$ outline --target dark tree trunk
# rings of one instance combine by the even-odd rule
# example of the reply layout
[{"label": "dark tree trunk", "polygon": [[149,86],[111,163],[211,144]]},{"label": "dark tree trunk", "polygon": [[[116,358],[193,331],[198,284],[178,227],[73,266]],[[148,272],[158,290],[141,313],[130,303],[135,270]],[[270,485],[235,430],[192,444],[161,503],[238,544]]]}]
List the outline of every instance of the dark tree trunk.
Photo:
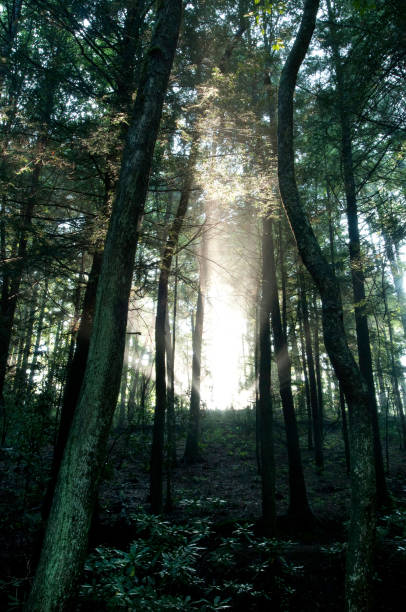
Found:
[{"label": "dark tree trunk", "polygon": [[3,392],[7,368],[7,364],[14,320],[27,252],[27,248],[33,213],[39,186],[39,181],[42,166],[39,162],[34,166],[30,194],[25,204],[21,215],[21,223],[19,240],[17,254],[18,267],[12,271],[8,273],[10,279],[8,287],[3,278],[2,298],[2,309],[0,323],[0,403],[3,404]]},{"label": "dark tree trunk", "polygon": [[307,415],[307,443],[308,450],[313,450],[313,428],[312,411],[309,379],[307,362],[306,361],[306,353],[303,326],[303,317],[301,303],[300,301],[298,310],[299,328],[300,337],[301,355],[302,366],[304,378],[304,385]]},{"label": "dark tree trunk", "polygon": [[350,458],[350,451],[348,430],[346,410],[345,401],[345,397],[340,384],[339,386],[339,397],[341,418],[344,448],[346,464],[347,475],[351,474],[350,473],[350,465],[351,467]]},{"label": "dark tree trunk", "polygon": [[[68,363],[67,373],[62,401],[61,416],[56,444],[54,450],[50,479],[44,499],[42,510],[42,515],[44,519],[48,517],[60,465],[84,378],[95,314],[96,298],[103,257],[103,248],[99,240],[93,255],[92,264],[83,302],[80,321],[73,358]],[[134,75],[135,55],[139,39],[139,32],[144,16],[145,0],[134,0],[134,2],[129,2],[121,44],[120,63],[118,67],[117,79],[116,108],[123,112],[129,111],[132,91],[134,87]],[[104,185],[105,189],[102,216],[106,214],[109,202],[116,188],[116,181],[107,172],[104,177]],[[127,124],[123,123],[122,134],[124,139],[127,134]]]},{"label": "dark tree trunk", "polygon": [[88,534],[105,455],[105,449],[119,389],[125,338],[127,315],[138,229],[143,213],[153,153],[161,117],[163,102],[176,47],[182,12],[181,0],[163,0],[158,3],[156,28],[146,55],[122,161],[120,177],[107,236],[97,296],[93,331],[82,389],[62,460],[40,559],[27,607],[30,612],[48,612],[67,609],[78,578],[87,549]]},{"label": "dark tree trunk", "polygon": [[167,353],[168,367],[167,414],[167,418],[168,424],[167,428],[168,442],[168,463],[170,467],[175,466],[177,462],[176,445],[176,428],[175,405],[175,376],[176,332],[177,304],[178,280],[178,256],[176,256],[174,293],[173,300],[172,344],[170,332],[169,317],[167,317]]},{"label": "dark tree trunk", "polygon": [[272,218],[266,218],[263,223],[266,234],[269,253],[267,259],[270,288],[271,310],[271,318],[275,355],[278,370],[279,386],[286,432],[289,470],[289,504],[288,513],[296,522],[307,523],[311,522],[313,518],[308,502],[302,465],[298,433],[291,384],[291,364],[286,335],[280,310],[274,251]]},{"label": "dark tree trunk", "polygon": [[39,350],[43,328],[44,322],[45,310],[47,302],[48,296],[48,278],[45,278],[45,284],[44,291],[41,303],[35,342],[34,346],[33,355],[30,367],[29,385],[32,386],[35,373],[37,366]]},{"label": "dark tree trunk", "polygon": [[255,429],[256,451],[256,461],[258,474],[261,474],[261,420],[260,415],[259,392],[259,344],[260,340],[259,335],[261,310],[260,309],[260,284],[258,284],[258,288],[256,296],[255,327],[255,346],[254,365],[255,387]]},{"label": "dark tree trunk", "polygon": [[321,444],[323,444],[324,434],[324,427],[323,423],[324,417],[324,404],[323,389],[321,371],[320,346],[319,331],[319,318],[317,302],[317,298],[315,297],[313,306],[314,316],[314,330],[315,364],[317,388],[318,411],[319,421],[319,425]]},{"label": "dark tree trunk", "polygon": [[276,534],[275,473],[273,438],[273,413],[271,393],[271,345],[270,316],[272,304],[272,292],[271,259],[273,252],[273,245],[270,241],[269,220],[263,219],[262,249],[262,292],[260,306],[259,345],[259,397],[260,433],[262,500],[262,516],[263,526],[270,535]]},{"label": "dark tree trunk", "polygon": [[201,461],[200,442],[200,393],[201,371],[202,341],[203,337],[204,307],[207,279],[207,239],[205,233],[203,233],[200,260],[200,273],[195,322],[192,334],[193,344],[192,371],[192,378],[188,430],[185,448],[184,459],[185,463],[192,464]]},{"label": "dark tree trunk", "polygon": [[375,511],[375,478],[372,428],[368,388],[348,346],[344,325],[340,291],[333,270],[324,257],[301,203],[294,172],[293,128],[293,97],[298,72],[307,51],[312,36],[320,0],[305,0],[301,24],[295,41],[284,66],[280,79],[278,109],[279,114],[278,131],[278,166],[279,184],[283,203],[293,231],[303,261],[317,285],[322,301],[324,343],[347,400],[350,413],[352,508],[346,571],[346,602],[349,610],[360,612],[369,609],[370,593],[370,580],[372,572],[372,555],[374,544],[376,518]]},{"label": "dark tree trunk", "polygon": [[155,372],[156,404],[154,416],[153,437],[151,451],[150,491],[151,509],[152,513],[161,513],[163,506],[163,478],[165,419],[167,396],[166,367],[165,357],[167,344],[167,337],[168,281],[173,258],[188,206],[193,178],[193,172],[196,160],[197,150],[197,141],[193,141],[185,179],[183,184],[177,211],[172,224],[161,260],[155,330],[156,353],[155,358]]},{"label": "dark tree trunk", "polygon": [[11,9],[9,13],[5,30],[3,33],[3,43],[0,49],[0,92],[9,68],[9,61],[15,39],[17,35],[22,11],[23,0],[14,0],[12,3]]},{"label": "dark tree trunk", "polygon": [[385,271],[383,266],[382,269],[382,292],[384,301],[385,315],[387,322],[389,334],[389,344],[388,348],[390,368],[395,405],[397,410],[400,423],[401,439],[401,448],[406,450],[406,420],[404,412],[400,393],[399,384],[394,352],[393,331],[391,317],[388,307],[388,303],[386,293],[386,289],[384,273]]},{"label": "dark tree trunk", "polygon": [[406,297],[403,288],[403,278],[401,270],[399,268],[395,255],[392,242],[389,236],[387,236],[386,232],[382,231],[385,243],[385,249],[390,266],[400,310],[400,316],[402,324],[404,336],[406,340]]},{"label": "dark tree trunk", "polygon": [[369,329],[366,308],[365,279],[361,252],[358,219],[358,210],[352,152],[352,139],[347,97],[345,93],[345,86],[343,70],[336,35],[336,28],[333,14],[329,1],[327,3],[330,23],[331,43],[337,86],[338,105],[341,133],[341,156],[343,168],[345,193],[346,194],[350,260],[358,352],[359,366],[368,388],[374,439],[374,455],[376,476],[377,498],[378,505],[384,505],[390,503],[385,477],[375,389],[373,374]]},{"label": "dark tree trunk", "polygon": [[93,259],[82,307],[82,313],[76,341],[76,346],[73,358],[68,368],[62,402],[61,415],[56,444],[54,450],[51,471],[51,475],[45,495],[42,507],[42,519],[47,519],[49,514],[59,469],[78,400],[85,372],[93,324],[96,301],[97,286],[101,269],[103,253],[99,250],[94,253]]},{"label": "dark tree trunk", "polygon": [[311,334],[308,308],[303,276],[304,275],[300,274],[300,294],[305,344],[307,368],[308,368],[309,384],[310,398],[312,418],[315,459],[315,463],[318,468],[322,470],[324,462],[319,409],[317,391],[317,385],[315,372],[313,352]]}]

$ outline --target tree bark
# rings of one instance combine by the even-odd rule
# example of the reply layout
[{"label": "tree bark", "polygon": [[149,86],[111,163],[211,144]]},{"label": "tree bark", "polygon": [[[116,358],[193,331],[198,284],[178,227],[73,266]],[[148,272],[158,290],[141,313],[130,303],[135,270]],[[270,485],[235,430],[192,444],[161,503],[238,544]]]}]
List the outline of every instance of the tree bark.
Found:
[{"label": "tree bark", "polygon": [[178,38],[182,9],[182,0],[162,0],[158,3],[156,27],[145,59],[123,157],[118,187],[108,231],[97,295],[95,317],[84,381],[60,469],[40,559],[27,607],[30,612],[45,612],[66,610],[75,587],[87,549],[88,533],[105,455],[105,449],[119,390],[128,308],[138,229],[142,219],[153,153],[161,117],[163,103]]},{"label": "tree bark", "polygon": [[293,127],[293,98],[298,72],[305,56],[311,39],[319,6],[319,0],[305,0],[303,15],[297,36],[283,69],[280,80],[278,106],[279,119],[278,126],[278,168],[279,184],[283,203],[292,228],[301,257],[318,288],[321,297],[324,343],[337,376],[343,388],[350,411],[352,507],[346,571],[346,599],[347,607],[350,612],[369,610],[370,583],[376,519],[375,510],[375,476],[373,450],[373,440],[368,388],[348,346],[344,325],[340,291],[333,271],[322,252],[301,203],[294,172]]}]

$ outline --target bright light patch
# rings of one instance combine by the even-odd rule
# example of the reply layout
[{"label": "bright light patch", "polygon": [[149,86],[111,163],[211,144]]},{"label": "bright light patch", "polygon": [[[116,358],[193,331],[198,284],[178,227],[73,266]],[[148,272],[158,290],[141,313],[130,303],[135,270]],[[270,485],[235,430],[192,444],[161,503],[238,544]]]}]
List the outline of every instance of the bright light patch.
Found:
[{"label": "bright light patch", "polygon": [[204,369],[207,373],[202,386],[202,393],[203,399],[209,408],[222,409],[231,408],[242,408],[247,405],[249,392],[240,390],[243,356],[243,338],[246,326],[246,319],[228,284],[222,281],[218,273],[211,283],[206,308],[204,358]]}]

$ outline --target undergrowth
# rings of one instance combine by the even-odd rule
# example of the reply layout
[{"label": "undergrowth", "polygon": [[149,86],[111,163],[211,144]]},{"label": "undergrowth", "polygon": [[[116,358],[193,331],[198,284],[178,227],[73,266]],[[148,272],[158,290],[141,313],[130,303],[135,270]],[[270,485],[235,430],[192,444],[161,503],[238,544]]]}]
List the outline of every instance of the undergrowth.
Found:
[{"label": "undergrowth", "polygon": [[86,563],[84,580],[80,592],[80,610],[147,610],[151,612],[165,610],[191,610],[214,611],[227,609],[255,610],[268,609],[270,605],[279,610],[288,610],[290,599],[294,592],[294,576],[300,569],[288,564],[281,555],[282,545],[278,540],[255,537],[251,525],[238,525],[229,537],[218,536],[208,519],[193,519],[182,525],[173,525],[155,516],[138,514],[131,516],[137,535],[126,551],[100,546],[91,554]]}]

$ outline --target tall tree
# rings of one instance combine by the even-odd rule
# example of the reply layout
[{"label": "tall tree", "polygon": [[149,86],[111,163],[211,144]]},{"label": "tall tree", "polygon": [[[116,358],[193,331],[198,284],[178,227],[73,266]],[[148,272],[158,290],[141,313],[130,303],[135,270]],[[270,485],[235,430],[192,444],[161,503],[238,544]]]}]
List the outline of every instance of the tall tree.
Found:
[{"label": "tall tree", "polygon": [[167,345],[168,288],[169,277],[173,259],[188,206],[193,179],[197,152],[197,141],[194,137],[189,155],[185,178],[181,191],[178,207],[172,223],[161,260],[159,281],[155,333],[156,350],[155,359],[155,372],[156,404],[154,418],[153,438],[151,449],[151,477],[150,481],[151,511],[159,514],[162,510],[163,499],[162,480],[163,472],[164,450],[165,416],[167,404],[167,384],[166,380],[167,370],[165,357]]},{"label": "tall tree", "polygon": [[159,127],[163,103],[177,43],[183,4],[180,0],[162,0],[157,5],[156,26],[144,62],[121,166],[120,177],[108,231],[97,295],[95,318],[82,392],[75,414],[62,461],[38,567],[27,606],[28,610],[45,612],[67,609],[86,552],[88,533],[105,454],[105,447],[119,390],[129,298],[138,231],[144,208],[153,153]]},{"label": "tall tree", "polygon": [[271,340],[270,317],[272,306],[272,266],[271,259],[273,255],[273,246],[271,239],[269,219],[264,218],[262,232],[262,260],[260,309],[258,339],[259,351],[258,374],[258,400],[260,423],[260,447],[262,498],[262,518],[263,526],[270,535],[274,535],[276,530],[275,479],[275,469],[273,431],[273,411],[271,391]]},{"label": "tall tree", "polygon": [[302,259],[318,288],[322,302],[323,329],[325,346],[346,397],[350,412],[352,508],[347,557],[346,582],[346,601],[349,611],[368,610],[370,595],[370,583],[375,530],[375,478],[372,427],[369,406],[369,394],[367,386],[348,346],[344,325],[340,291],[333,271],[322,252],[302,206],[296,182],[293,140],[293,98],[298,72],[308,49],[315,25],[320,0],[305,0],[300,27],[281,74],[278,101],[278,173],[281,196]]},{"label": "tall tree", "polygon": [[264,220],[264,230],[268,234],[267,246],[269,250],[267,261],[269,268],[270,294],[271,304],[271,321],[274,347],[278,373],[279,387],[286,433],[289,469],[289,500],[288,515],[297,523],[304,525],[312,523],[314,519],[308,502],[301,457],[298,432],[292,391],[291,376],[291,361],[288,349],[286,333],[283,325],[279,303],[273,234],[273,219],[269,217]]},{"label": "tall tree", "polygon": [[374,379],[373,375],[372,358],[368,320],[366,310],[366,301],[364,266],[362,260],[355,178],[352,148],[352,133],[350,115],[348,109],[348,101],[349,95],[347,91],[342,63],[340,55],[335,18],[330,0],[327,0],[331,39],[331,45],[337,90],[338,106],[341,134],[341,156],[347,208],[346,208],[348,228],[350,261],[354,303],[359,365],[362,374],[368,386],[370,401],[370,407],[374,436],[374,451],[377,486],[377,500],[379,505],[389,503],[389,498],[385,478]]},{"label": "tall tree", "polygon": [[190,464],[195,463],[201,460],[200,441],[200,404],[201,400],[200,393],[203,332],[206,293],[207,285],[207,233],[207,217],[206,220],[206,226],[203,230],[201,242],[199,283],[198,290],[195,320],[192,331],[193,356],[192,359],[192,378],[187,437],[186,441],[184,457],[185,462]]}]

